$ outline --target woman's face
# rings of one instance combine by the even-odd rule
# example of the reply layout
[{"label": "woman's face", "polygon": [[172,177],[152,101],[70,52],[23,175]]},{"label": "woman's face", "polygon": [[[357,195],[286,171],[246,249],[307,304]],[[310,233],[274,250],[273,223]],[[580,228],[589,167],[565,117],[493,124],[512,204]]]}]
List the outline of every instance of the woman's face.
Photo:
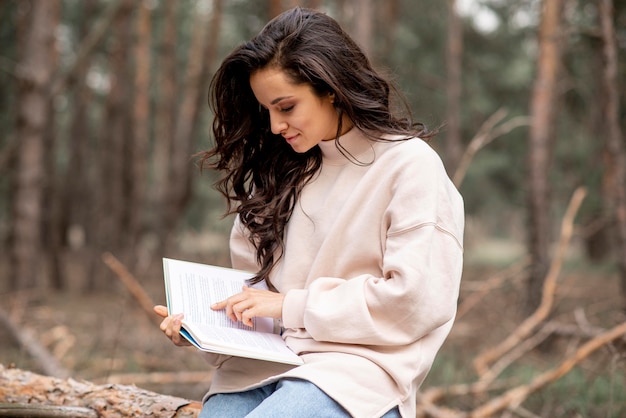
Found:
[{"label": "woman's face", "polygon": [[274,134],[281,135],[297,153],[303,153],[309,150],[322,141],[335,139],[338,125],[338,115],[333,105],[334,96],[329,94],[321,97],[317,95],[309,84],[294,84],[291,80],[282,70],[275,68],[264,68],[253,73],[250,77],[250,85],[258,102],[269,112],[271,130]]}]

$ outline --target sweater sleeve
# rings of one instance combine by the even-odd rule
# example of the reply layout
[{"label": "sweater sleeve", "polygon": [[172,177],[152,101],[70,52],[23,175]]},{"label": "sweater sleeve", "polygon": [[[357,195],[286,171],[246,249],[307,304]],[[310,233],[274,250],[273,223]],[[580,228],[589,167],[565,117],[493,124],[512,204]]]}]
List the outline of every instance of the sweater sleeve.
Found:
[{"label": "sweater sleeve", "polygon": [[[399,162],[405,167],[394,171],[388,188],[391,196],[381,221],[386,227],[386,238],[383,244],[382,276],[363,274],[348,279],[337,277],[318,277],[306,289],[292,290],[287,293],[283,307],[283,325],[289,328],[303,328],[316,341],[369,345],[400,345],[414,342],[453,319],[455,315],[463,261],[462,237],[464,224],[462,199],[448,178],[439,157],[433,151],[416,161]],[[360,262],[355,256],[354,264]]]}]

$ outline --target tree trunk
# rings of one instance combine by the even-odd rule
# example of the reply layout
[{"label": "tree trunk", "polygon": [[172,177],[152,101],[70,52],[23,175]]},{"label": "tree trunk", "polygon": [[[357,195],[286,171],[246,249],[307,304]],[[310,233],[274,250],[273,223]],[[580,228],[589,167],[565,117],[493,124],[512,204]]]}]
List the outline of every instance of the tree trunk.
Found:
[{"label": "tree trunk", "polygon": [[558,78],[560,70],[560,53],[561,25],[563,0],[544,0],[539,33],[539,54],[530,107],[531,125],[529,135],[529,226],[529,242],[528,247],[531,259],[531,269],[528,283],[526,307],[528,312],[533,312],[540,302],[543,284],[549,265],[549,250],[552,226],[550,220],[550,196],[549,173],[555,127],[556,102],[558,90]]},{"label": "tree trunk", "polygon": [[[68,146],[69,157],[65,177],[65,183],[62,214],[64,218],[63,224],[66,231],[74,231],[70,238],[70,245],[83,246],[90,236],[86,236],[86,232],[92,232],[89,228],[89,220],[92,216],[94,202],[96,198],[98,187],[91,190],[89,185],[98,185],[94,171],[87,168],[97,164],[98,158],[89,152],[92,148],[92,132],[88,124],[88,105],[92,100],[93,96],[85,81],[89,64],[89,60],[83,59],[77,66],[75,72],[76,85],[72,92],[72,117],[69,131]],[[87,36],[90,25],[93,21],[96,7],[96,0],[89,0],[81,3],[82,11],[82,18],[78,28],[79,36],[83,39]]]},{"label": "tree trunk", "polygon": [[379,23],[380,27],[379,32],[384,38],[383,51],[385,51],[383,58],[390,64],[392,60],[392,52],[396,43],[396,39],[398,23],[398,19],[400,14],[400,7],[399,0],[388,0],[387,2],[377,4],[380,9],[380,16],[384,16],[384,19]]},{"label": "tree trunk", "polygon": [[[45,172],[43,186],[43,221],[42,225],[44,234],[43,241],[43,254],[46,261],[46,268],[51,286],[56,290],[62,290],[65,286],[64,275],[62,271],[61,257],[63,244],[62,203],[61,191],[62,187],[57,159],[61,151],[58,136],[58,131],[54,113],[54,97],[48,95],[48,110],[47,125],[45,129],[44,148]],[[60,24],[61,2],[54,2],[54,8],[49,11],[53,29]],[[57,69],[59,55],[55,41],[49,51],[51,67]]]},{"label": "tree trunk", "polygon": [[166,417],[189,418],[198,416],[201,407],[201,403],[179,398],[155,393],[132,386],[113,384],[98,385],[85,381],[48,377],[17,369],[7,369],[0,365],[0,416],[89,417],[112,418],[153,417]]},{"label": "tree trunk", "polygon": [[614,14],[612,0],[599,0],[600,21],[602,30],[604,65],[604,71],[603,84],[606,96],[605,123],[608,133],[606,141],[608,161],[607,171],[612,173],[613,177],[609,182],[610,186],[609,192],[612,199],[610,211],[616,227],[617,259],[620,270],[620,280],[623,299],[623,308],[626,309],[626,154],[624,149],[623,136],[620,124],[620,91],[621,87],[618,78],[618,66],[616,36],[614,25]]},{"label": "tree trunk", "polygon": [[[113,22],[112,30],[114,34],[109,52],[110,60],[111,86],[107,96],[104,115],[97,146],[99,158],[95,159],[98,163],[97,175],[98,183],[92,185],[96,199],[96,207],[94,217],[98,221],[93,223],[93,232],[88,234],[96,240],[92,244],[96,253],[107,251],[114,251],[122,247],[123,241],[122,231],[127,227],[125,181],[125,159],[127,155],[125,145],[131,140],[128,116],[132,110],[128,108],[130,100],[130,76],[128,48],[130,44],[131,17],[134,4],[133,0],[124,0],[124,4]],[[87,276],[86,291],[94,291],[103,274],[107,273],[106,269],[98,268],[101,264],[99,256],[91,257],[90,272]]]},{"label": "tree trunk", "polygon": [[371,59],[374,57],[372,55],[373,51],[372,42],[373,36],[374,6],[372,0],[356,0],[355,3],[353,31],[353,36],[355,41],[363,50],[367,56]]},{"label": "tree trunk", "polygon": [[461,84],[462,70],[463,33],[462,22],[458,13],[456,4],[456,0],[448,0],[448,32],[446,56],[447,56],[447,82],[446,93],[447,97],[446,152],[446,162],[448,172],[452,174],[456,172],[462,153],[461,128],[461,106],[462,82]]},{"label": "tree trunk", "polygon": [[33,288],[40,284],[41,248],[41,232],[43,185],[44,139],[49,116],[48,107],[48,91],[53,69],[49,54],[53,41],[53,21],[54,11],[58,6],[58,0],[32,2],[28,23],[20,24],[19,41],[21,53],[19,64],[27,72],[27,76],[21,79],[18,88],[17,132],[18,146],[14,187],[12,232],[11,265],[12,288]]},{"label": "tree trunk", "polygon": [[155,144],[153,162],[153,183],[151,201],[151,206],[155,208],[152,214],[151,224],[157,236],[160,252],[167,247],[169,229],[166,221],[167,195],[169,184],[170,150],[174,147],[175,133],[176,111],[178,102],[177,69],[176,49],[177,39],[177,26],[176,15],[178,3],[170,1],[162,3],[163,11],[164,26],[162,32],[160,44],[158,83],[159,97],[156,110],[155,125],[156,134],[154,140]]},{"label": "tree trunk", "polygon": [[143,230],[145,203],[146,198],[149,152],[149,122],[150,100],[149,85],[150,81],[151,37],[151,12],[146,0],[137,3],[137,9],[135,37],[134,64],[134,83],[133,118],[132,122],[133,132],[132,148],[130,154],[128,183],[130,187],[128,196],[129,234],[131,249],[139,244]]}]

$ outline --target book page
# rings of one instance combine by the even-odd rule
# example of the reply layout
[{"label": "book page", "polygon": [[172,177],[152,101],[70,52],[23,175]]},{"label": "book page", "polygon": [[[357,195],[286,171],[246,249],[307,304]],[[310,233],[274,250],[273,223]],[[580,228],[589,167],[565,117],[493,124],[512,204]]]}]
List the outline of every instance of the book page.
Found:
[{"label": "book page", "polygon": [[252,332],[235,329],[227,329],[208,326],[205,327],[194,324],[190,324],[185,331],[189,340],[199,349],[206,351],[279,362],[296,365],[303,364],[302,359],[289,349],[285,344],[280,335],[276,334]]},{"label": "book page", "polygon": [[254,327],[249,327],[238,321],[234,322],[228,318],[224,310],[215,311],[210,308],[212,304],[223,300],[241,291],[245,284],[245,280],[253,276],[251,273],[213,266],[190,262],[170,259],[163,259],[168,305],[171,314],[184,313],[184,322],[197,324],[203,327],[209,326],[272,333],[274,329],[274,321],[270,318],[257,317],[253,319]]}]

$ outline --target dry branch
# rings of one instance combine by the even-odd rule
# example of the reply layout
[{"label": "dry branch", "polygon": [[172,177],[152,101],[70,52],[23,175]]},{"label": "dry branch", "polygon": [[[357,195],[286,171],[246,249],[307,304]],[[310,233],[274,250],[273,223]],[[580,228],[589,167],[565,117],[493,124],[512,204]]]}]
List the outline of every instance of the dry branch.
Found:
[{"label": "dry branch", "polygon": [[477,386],[489,387],[496,378],[509,366],[518,359],[535,348],[553,334],[557,326],[555,323],[548,322],[539,332],[519,342],[514,348],[499,359],[481,376]]},{"label": "dry branch", "polygon": [[453,182],[458,187],[462,182],[473,158],[478,151],[498,137],[506,134],[518,127],[529,125],[529,118],[520,116],[513,118],[497,127],[495,126],[506,116],[507,112],[503,109],[499,109],[485,121],[476,134],[471,140],[463,155],[453,176]]},{"label": "dry branch", "polygon": [[[492,290],[496,288],[506,281],[522,272],[528,265],[529,260],[526,258],[520,262],[515,264],[510,268],[478,283],[472,282],[473,285],[477,285],[478,291],[463,299],[457,310],[457,321],[463,316]],[[466,288],[470,286],[465,286]]]},{"label": "dry branch", "polygon": [[8,369],[0,364],[0,403],[57,406],[69,406],[92,409],[101,418],[166,417],[196,417],[201,408],[201,404],[189,400],[160,394],[141,389],[134,386],[114,385],[96,385],[90,382],[71,379],[61,379],[44,376],[17,369]]},{"label": "dry branch", "polygon": [[[457,397],[470,395],[477,396],[485,396],[490,391],[509,389],[513,386],[513,381],[502,379],[487,387],[479,382],[464,383],[446,386],[429,387],[418,394],[418,400],[417,407],[419,416],[421,411],[428,412],[423,406],[431,406],[431,410],[435,403],[446,397]],[[439,417],[436,413],[431,415]],[[460,414],[460,411],[456,411],[457,415]]]},{"label": "dry branch", "polygon": [[506,392],[502,395],[491,400],[470,413],[470,418],[482,418],[489,417],[508,408],[515,408],[521,404],[529,395],[541,389],[550,383],[555,381],[565,375],[574,367],[598,349],[625,335],[626,335],[626,321],[608,331],[582,345],[575,353],[564,361],[557,367],[541,374],[535,378],[528,384],[517,387]]},{"label": "dry branch", "polygon": [[154,314],[153,308],[155,304],[151,298],[136,279],[114,255],[106,251],[102,256],[102,259],[107,266],[111,269],[130,292],[131,294],[138,302],[143,311],[149,316],[150,320],[158,324],[160,321],[158,317]]},{"label": "dry branch", "polygon": [[17,324],[11,319],[10,315],[0,308],[0,322],[10,333],[18,344],[36,361],[43,373],[47,375],[62,378],[68,377],[70,374],[60,363],[55,356],[50,353],[38,340],[35,332],[26,326]]},{"label": "dry branch", "polygon": [[550,266],[550,268],[544,281],[542,297],[541,303],[534,313],[524,320],[512,334],[499,344],[484,352],[474,359],[474,366],[477,372],[481,376],[488,372],[488,365],[505,354],[530,335],[537,326],[547,318],[552,308],[557,281],[562,265],[573,231],[573,225],[575,216],[586,194],[586,189],[581,187],[574,192],[562,221],[560,242],[555,256]]}]

